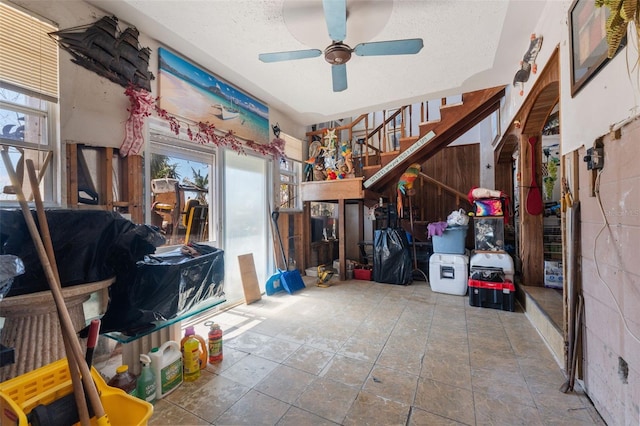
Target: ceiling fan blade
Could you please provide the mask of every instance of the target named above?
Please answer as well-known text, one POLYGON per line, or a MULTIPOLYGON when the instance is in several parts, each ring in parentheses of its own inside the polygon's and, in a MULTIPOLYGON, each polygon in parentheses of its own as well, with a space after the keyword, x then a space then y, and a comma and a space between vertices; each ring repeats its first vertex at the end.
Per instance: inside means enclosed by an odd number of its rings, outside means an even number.
POLYGON ((408 54, 417 54, 423 47, 423 39, 405 39, 403 40, 386 41, 378 42, 362 43, 357 45, 354 49, 354 54, 361 56, 397 55, 408 54))
POLYGON ((322 51, 318 49, 310 49, 308 50, 301 50, 295 51, 281 52, 267 53, 259 54, 259 60, 266 63, 301 59, 317 57, 321 55, 322 51))
POLYGON ((346 37, 346 0, 323 0, 323 7, 329 35, 332 41, 343 41, 346 37))
POLYGON ((341 64, 339 65, 332 65, 332 71, 333 91, 336 92, 344 91, 347 87, 347 79, 346 64, 341 64))

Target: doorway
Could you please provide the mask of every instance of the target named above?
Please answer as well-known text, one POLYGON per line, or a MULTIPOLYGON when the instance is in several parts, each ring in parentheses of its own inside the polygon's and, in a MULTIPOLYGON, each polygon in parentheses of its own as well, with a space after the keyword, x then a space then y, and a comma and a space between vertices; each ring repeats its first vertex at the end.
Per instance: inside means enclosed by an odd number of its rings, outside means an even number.
POLYGON ((225 293, 228 304, 234 304, 244 300, 244 294, 238 262, 238 255, 252 254, 258 280, 262 292, 267 278, 269 255, 267 238, 270 234, 267 213, 269 209, 268 203, 270 192, 270 167, 271 161, 260 157, 249 155, 238 155, 235 151, 225 150, 224 155, 224 176, 223 227, 225 258, 225 293))

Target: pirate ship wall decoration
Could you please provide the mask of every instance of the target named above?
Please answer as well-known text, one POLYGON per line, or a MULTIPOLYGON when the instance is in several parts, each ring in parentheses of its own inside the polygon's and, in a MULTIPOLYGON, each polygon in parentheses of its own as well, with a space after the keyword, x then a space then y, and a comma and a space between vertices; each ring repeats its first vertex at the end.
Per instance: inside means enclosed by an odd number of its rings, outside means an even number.
POLYGON ((106 16, 93 23, 48 33, 57 43, 60 47, 71 54, 73 62, 124 87, 132 86, 151 92, 150 81, 156 77, 148 70, 151 49, 147 47, 141 48, 138 41, 139 31, 134 27, 129 27, 121 32, 118 27, 118 19, 114 16, 106 16))

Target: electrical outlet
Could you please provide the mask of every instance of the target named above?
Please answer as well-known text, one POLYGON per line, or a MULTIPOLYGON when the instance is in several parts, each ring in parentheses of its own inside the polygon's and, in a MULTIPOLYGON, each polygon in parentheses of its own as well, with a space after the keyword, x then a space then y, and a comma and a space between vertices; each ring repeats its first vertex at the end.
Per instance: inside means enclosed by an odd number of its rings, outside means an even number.
POLYGON ((604 147, 603 136, 594 141, 592 148, 587 149, 586 154, 583 159, 587 164, 589 179, 589 196, 594 197, 596 196, 596 184, 598 175, 604 167, 604 147))
POLYGON ((604 164, 604 151, 602 147, 595 147, 587 149, 586 155, 583 159, 587 164, 587 170, 598 170, 603 168, 604 164))

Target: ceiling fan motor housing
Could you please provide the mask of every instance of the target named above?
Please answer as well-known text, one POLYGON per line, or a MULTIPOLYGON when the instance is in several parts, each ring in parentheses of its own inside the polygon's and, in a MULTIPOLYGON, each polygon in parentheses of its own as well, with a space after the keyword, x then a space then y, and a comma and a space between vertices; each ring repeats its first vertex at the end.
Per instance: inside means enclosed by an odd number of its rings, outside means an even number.
POLYGON ((333 65, 338 65, 346 63, 351 57, 352 53, 352 49, 344 43, 338 42, 334 42, 329 46, 325 49, 324 54, 325 60, 329 63, 333 65))

